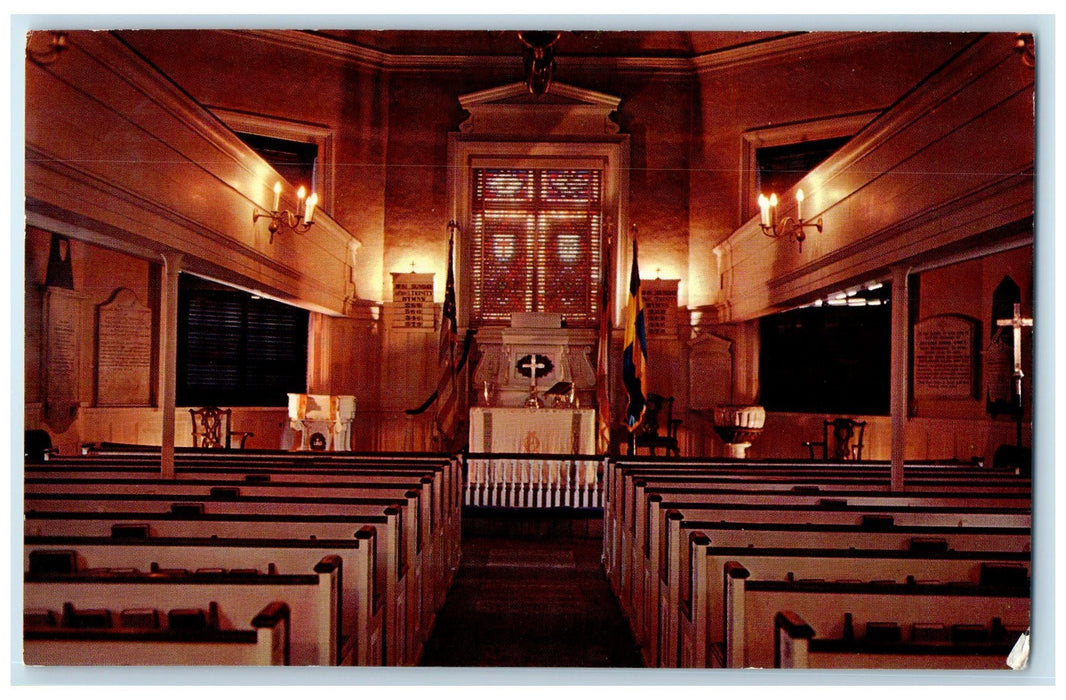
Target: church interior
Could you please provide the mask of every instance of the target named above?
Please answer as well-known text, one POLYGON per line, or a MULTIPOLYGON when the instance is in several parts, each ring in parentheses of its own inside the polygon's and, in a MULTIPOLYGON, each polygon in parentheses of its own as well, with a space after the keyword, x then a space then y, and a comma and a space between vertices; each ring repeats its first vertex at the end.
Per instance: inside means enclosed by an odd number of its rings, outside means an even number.
POLYGON ((1031 27, 1004 31, 153 29, 30 31, 25 38, 24 506, 22 655, 28 673, 64 665, 532 666, 536 667, 1024 669, 1032 615, 1034 381, 1036 54, 1031 27))

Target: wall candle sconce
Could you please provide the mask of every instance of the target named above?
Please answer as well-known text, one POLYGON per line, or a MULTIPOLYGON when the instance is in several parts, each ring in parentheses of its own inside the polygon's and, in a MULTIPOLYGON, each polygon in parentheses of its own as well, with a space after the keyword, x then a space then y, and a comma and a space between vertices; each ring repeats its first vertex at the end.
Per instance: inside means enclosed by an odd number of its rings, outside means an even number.
POLYGON ((1019 54, 1024 65, 1030 68, 1035 68, 1035 42, 1032 34, 1020 34, 1016 34, 1015 47, 1015 51, 1019 54))
POLYGON ((776 194, 772 193, 769 198, 761 193, 758 199, 760 210, 760 228, 765 235, 772 238, 786 237, 796 239, 802 251, 802 242, 806 239, 805 227, 815 227, 819 233, 823 231, 823 222, 821 217, 814 221, 805 221, 802 217, 802 204, 804 200, 804 194, 802 189, 796 190, 797 209, 796 218, 788 217, 778 220, 777 215, 777 208, 778 204, 776 194))
POLYGON ((288 210, 279 211, 282 186, 280 181, 275 183, 273 190, 274 195, 272 208, 270 212, 253 211, 253 224, 261 217, 270 216, 269 228, 271 244, 275 234, 279 231, 282 225, 297 233, 306 233, 314 223, 313 219, 318 200, 317 193, 312 193, 308 198, 305 187, 300 186, 297 192, 297 205, 295 213, 288 210))
POLYGON ((27 41, 26 52, 27 58, 34 63, 41 66, 49 65, 57 61, 59 57, 68 47, 67 33, 59 31, 48 32, 51 36, 48 45, 43 49, 34 49, 29 45, 40 32, 31 33, 27 41))

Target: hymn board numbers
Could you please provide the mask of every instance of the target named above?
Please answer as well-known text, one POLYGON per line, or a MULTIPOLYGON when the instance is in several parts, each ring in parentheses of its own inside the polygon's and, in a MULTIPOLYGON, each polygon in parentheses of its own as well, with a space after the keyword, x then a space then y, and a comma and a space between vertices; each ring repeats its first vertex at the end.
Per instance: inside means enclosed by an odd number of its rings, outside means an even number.
POLYGON ((435 329, 434 302, 434 273, 411 273, 392 273, 393 281, 393 310, 391 327, 395 329, 435 329))
POLYGON ((677 333, 678 280, 649 279, 651 280, 641 280, 641 293, 644 306, 646 332, 649 337, 656 336, 673 335, 677 333))

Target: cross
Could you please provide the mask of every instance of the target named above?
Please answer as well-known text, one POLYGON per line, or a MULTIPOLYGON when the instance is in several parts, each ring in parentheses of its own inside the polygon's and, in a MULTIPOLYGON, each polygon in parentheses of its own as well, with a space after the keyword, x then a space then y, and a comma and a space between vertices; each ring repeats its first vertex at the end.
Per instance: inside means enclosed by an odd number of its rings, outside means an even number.
POLYGON ((1033 318, 1023 318, 1021 315, 1021 304, 1015 303, 1013 317, 1009 319, 997 319, 997 326, 1004 327, 1013 327, 1014 376, 1019 380, 1023 375, 1021 367, 1022 363, 1021 354, 1021 331, 1023 327, 1033 327, 1033 318))
POLYGON ((1033 327, 1033 319, 1021 317, 1021 305, 1015 302, 1013 317, 1009 319, 996 319, 997 327, 1013 327, 1013 339, 1015 398, 1017 402, 1016 411, 1016 439, 1018 448, 1022 448, 1022 419, 1024 408, 1022 397, 1022 382, 1023 376, 1021 354, 1021 331, 1023 327, 1033 327))
POLYGON ((536 391, 537 370, 544 369, 548 366, 537 360, 537 356, 535 354, 531 354, 527 363, 522 365, 521 368, 530 370, 530 383, 531 393, 536 391))

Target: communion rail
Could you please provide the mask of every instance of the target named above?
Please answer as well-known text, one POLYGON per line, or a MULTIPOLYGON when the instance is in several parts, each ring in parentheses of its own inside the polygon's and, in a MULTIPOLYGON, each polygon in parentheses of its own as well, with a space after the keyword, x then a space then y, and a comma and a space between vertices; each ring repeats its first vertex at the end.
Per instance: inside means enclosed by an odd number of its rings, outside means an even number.
POLYGON ((466 457, 465 505, 522 508, 549 508, 553 507, 596 508, 602 507, 602 491, 600 481, 604 458, 596 455, 569 455, 521 453, 468 453, 466 457))

